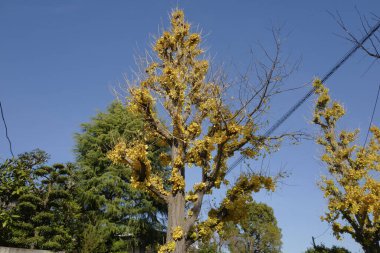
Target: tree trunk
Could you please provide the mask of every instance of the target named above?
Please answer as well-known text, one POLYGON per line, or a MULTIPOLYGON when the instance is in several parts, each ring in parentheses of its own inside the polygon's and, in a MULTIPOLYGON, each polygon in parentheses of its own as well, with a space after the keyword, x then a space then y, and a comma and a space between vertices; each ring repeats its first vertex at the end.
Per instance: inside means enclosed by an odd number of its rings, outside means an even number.
MULTIPOLYGON (((175 196, 170 197, 169 201, 168 210, 168 223, 166 241, 168 242, 173 241, 172 232, 176 227, 181 227, 182 229, 184 228, 185 218, 185 198, 184 193, 180 192, 179 192, 174 195, 175 196)), ((182 253, 186 252, 186 245, 185 241, 186 235, 183 235, 182 239, 176 241, 176 247, 174 252, 177 253, 182 253)))
POLYGON ((364 252, 367 253, 380 253, 380 243, 378 239, 373 236, 366 234, 357 231, 355 233, 360 235, 355 238, 356 242, 360 244, 361 245, 364 252), (358 233, 362 233, 360 234, 358 233))
POLYGON ((380 247, 379 242, 372 242, 372 243, 367 245, 363 245, 362 247, 365 253, 380 253, 380 247))

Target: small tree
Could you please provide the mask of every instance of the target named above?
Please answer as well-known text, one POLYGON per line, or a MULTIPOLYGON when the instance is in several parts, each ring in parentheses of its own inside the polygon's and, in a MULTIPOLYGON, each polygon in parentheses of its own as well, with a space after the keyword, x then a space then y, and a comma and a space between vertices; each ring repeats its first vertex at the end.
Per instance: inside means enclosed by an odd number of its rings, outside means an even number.
POLYGON ((144 123, 144 140, 121 141, 108 155, 116 164, 129 164, 132 168, 131 182, 134 186, 147 191, 168 207, 168 219, 166 243, 160 248, 160 252, 184 252, 196 240, 207 240, 215 230, 220 231, 223 227, 223 222, 240 220, 245 214, 245 205, 251 198, 251 194, 262 189, 274 190, 275 184, 273 178, 253 173, 242 174, 228 191, 219 206, 211 209, 206 220, 200 222, 199 217, 204 196, 212 193, 213 188, 220 188, 221 184, 228 184, 226 177, 228 159, 239 153, 248 158, 259 158, 262 149, 270 150, 276 137, 261 136, 257 133, 260 128, 260 116, 266 111, 270 97, 278 91, 276 85, 282 80, 284 72, 279 57, 279 41, 276 37, 276 50, 273 57, 267 55, 270 62, 269 66, 260 65, 263 75, 258 86, 252 88, 249 93, 241 94, 240 99, 227 102, 224 94, 226 88, 220 79, 206 79, 209 68, 209 62, 201 57, 203 52, 199 45, 201 41, 200 34, 190 32, 190 24, 185 21, 182 10, 175 10, 171 16, 171 29, 158 38, 153 48, 157 56, 156 60, 150 61, 145 71, 146 75, 137 86, 130 89, 129 109, 142 115, 144 123), (161 164, 167 166, 171 172, 170 178, 166 180, 152 171, 152 162, 148 156, 152 140, 159 142, 168 147, 168 151, 160 153, 161 164), (201 176, 200 182, 195 184, 190 191, 185 192, 185 170, 194 171, 200 168, 201 176), (161 119, 168 120, 169 125, 164 124, 158 115, 161 111, 161 119))
POLYGON ((277 225, 277 221, 274 215, 272 208, 263 203, 253 202, 248 204, 246 208, 247 216, 240 220, 238 224, 230 224, 236 229, 224 229, 224 231, 235 231, 235 234, 226 234, 225 239, 228 243, 228 246, 231 252, 272 253, 280 253, 282 244, 281 239, 281 231, 277 225))
POLYGON ((338 131, 336 128, 337 122, 345 113, 343 108, 338 102, 332 102, 326 88, 317 80, 314 84, 319 97, 316 104, 314 118, 314 123, 321 127, 323 134, 316 142, 324 147, 325 152, 320 159, 327 164, 329 176, 323 177, 320 186, 325 196, 328 200, 328 210, 322 219, 332 224, 334 234, 337 238, 346 233, 351 235, 362 247, 365 252, 370 253, 375 253, 380 252, 380 184, 379 180, 380 164, 380 129, 374 126, 371 127, 372 137, 367 147, 353 144, 357 138, 359 131, 338 131))

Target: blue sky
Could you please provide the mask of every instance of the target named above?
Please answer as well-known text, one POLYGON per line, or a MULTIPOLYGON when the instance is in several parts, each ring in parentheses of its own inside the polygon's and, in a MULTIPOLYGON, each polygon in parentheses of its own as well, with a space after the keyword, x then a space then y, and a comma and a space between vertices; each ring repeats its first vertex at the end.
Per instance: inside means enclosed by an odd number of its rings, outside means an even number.
MULTIPOLYGON (((208 53, 216 63, 232 63, 242 68, 247 62, 250 50, 256 50, 258 42, 270 47, 270 30, 273 25, 283 25, 285 31, 283 52, 295 60, 302 56, 301 65, 287 82, 290 88, 304 84, 328 71, 331 66, 351 48, 351 44, 338 36, 343 34, 327 11, 339 11, 349 28, 360 35, 360 23, 355 6, 364 14, 374 13, 380 16, 380 1, 358 0, 285 1, 277 0, 256 1, 252 0, 229 1, 225 0, 162 1, 152 0, 130 1, 66 0, 24 1, 0 1, 0 95, 15 153, 21 153, 38 147, 51 154, 52 161, 73 161, 74 133, 80 130, 80 124, 87 121, 99 111, 103 110, 115 98, 110 89, 123 82, 123 74, 129 75, 135 66, 134 56, 148 48, 153 36, 158 34, 160 27, 165 26, 170 10, 178 6, 184 9, 188 20, 200 28, 206 36, 204 44, 208 49, 208 53)), ((326 205, 321 193, 316 186, 319 176, 325 172, 322 163, 317 160, 322 150, 309 140, 296 146, 286 145, 266 160, 272 171, 284 169, 292 173, 274 194, 260 194, 255 198, 272 205, 283 233, 283 253, 303 252, 311 244, 311 237, 321 235, 315 240, 329 245, 336 244, 344 246, 355 252, 361 252, 359 246, 347 237, 341 242, 336 241, 329 230, 323 233, 328 226, 319 219, 326 205)), ((342 128, 359 128, 363 130, 362 137, 367 129, 380 78, 378 61, 367 71, 372 61, 359 51, 327 83, 333 96, 345 105, 349 114, 341 123, 342 128)), ((279 132, 307 129, 311 133, 317 133, 310 123, 313 107, 312 98, 282 126, 279 132)), ((268 118, 272 122, 305 93, 306 88, 281 96, 274 103, 268 118)), ((4 127, 0 124, 0 160, 10 157, 4 133, 4 127)), ((380 108, 374 118, 374 124, 379 124, 380 108)), ((244 167, 239 167, 232 174, 233 178, 244 167)))

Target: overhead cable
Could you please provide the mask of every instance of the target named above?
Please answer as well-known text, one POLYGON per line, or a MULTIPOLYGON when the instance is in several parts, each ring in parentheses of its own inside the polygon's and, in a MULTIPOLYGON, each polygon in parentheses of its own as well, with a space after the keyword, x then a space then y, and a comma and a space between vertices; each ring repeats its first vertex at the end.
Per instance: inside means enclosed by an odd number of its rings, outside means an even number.
POLYGON ((372 113, 369 125, 366 136, 365 141, 363 147, 365 147, 369 136, 370 129, 372 125, 373 120, 375 113, 376 109, 379 96, 380 92, 380 82, 378 88, 378 89, 375 102, 372 112, 372 113))
MULTIPOLYGON (((322 77, 321 82, 323 83, 329 79, 359 48, 361 48, 364 43, 380 28, 380 19, 363 37, 358 43, 353 46, 338 62, 331 68, 329 72, 322 77)), ((268 137, 292 115, 315 91, 315 88, 313 87, 295 104, 281 117, 277 120, 275 124, 270 127, 264 134, 263 137, 268 137)), ((227 169, 226 174, 228 174, 246 158, 242 154, 238 159, 233 162, 231 166, 227 169)))
POLYGON ((5 127, 5 134, 9 144, 9 149, 12 156, 13 158, 14 156, 14 154, 12 148, 12 143, 10 139, 8 134, 8 130, 4 115, 3 108, 0 100, 0 108, 2 120, 5 127))

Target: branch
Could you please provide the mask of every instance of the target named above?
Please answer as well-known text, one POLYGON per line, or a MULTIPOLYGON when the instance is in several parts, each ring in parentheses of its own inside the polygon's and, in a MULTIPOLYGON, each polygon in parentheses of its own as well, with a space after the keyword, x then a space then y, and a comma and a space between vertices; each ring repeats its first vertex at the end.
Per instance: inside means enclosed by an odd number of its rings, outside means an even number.
MULTIPOLYGON (((372 50, 369 49, 360 43, 356 36, 349 31, 339 13, 334 14, 330 13, 330 14, 341 28, 347 35, 346 39, 351 42, 358 46, 368 55, 377 59, 380 59, 380 54, 378 50, 378 47, 380 47, 380 44, 376 45, 373 39, 369 37, 369 40, 371 44, 372 50)), ((370 27, 369 23, 366 17, 362 17, 358 10, 357 9, 358 15, 359 15, 362 28, 365 34, 368 34, 368 27, 370 27)), ((379 44, 380 41, 379 38, 376 34, 373 35, 379 44)))
POLYGON ((186 223, 185 226, 185 233, 188 233, 191 228, 194 224, 198 217, 200 213, 203 201, 203 198, 206 192, 208 192, 214 185, 216 179, 220 171, 222 163, 223 155, 223 148, 226 142, 226 141, 218 145, 218 149, 216 157, 216 162, 215 169, 210 177, 207 176, 207 174, 203 168, 202 175, 202 183, 206 183, 206 187, 199 191, 194 192, 196 193, 198 197, 193 206, 191 210, 194 214, 189 218, 188 218, 186 223))
POLYGON ((198 218, 202 207, 203 200, 204 194, 205 196, 205 191, 201 191, 196 193, 198 197, 197 201, 194 203, 192 209, 191 207, 191 211, 193 212, 193 215, 190 217, 188 217, 185 223, 184 230, 185 234, 187 234, 190 230, 198 218))
POLYGON ((168 196, 167 196, 163 194, 155 187, 151 184, 148 186, 146 186, 149 191, 157 197, 160 201, 164 203, 168 203, 169 199, 168 201, 168 196))
POLYGON ((362 230, 359 226, 350 216, 350 215, 343 211, 342 210, 342 214, 343 218, 347 220, 348 221, 355 231, 354 235, 362 234, 362 230))
POLYGON ((145 113, 146 119, 157 133, 159 133, 164 139, 167 143, 171 143, 172 139, 172 138, 165 126, 163 125, 161 121, 158 120, 152 112, 152 108, 149 107, 151 106, 143 105, 145 109, 145 113))
POLYGON ((150 175, 150 169, 151 171, 149 160, 147 165, 143 160, 139 159, 141 158, 136 158, 139 165, 138 167, 135 162, 131 159, 125 155, 125 143, 120 143, 108 154, 108 158, 115 163, 119 163, 129 165, 132 171, 133 181, 142 187, 148 190, 162 202, 167 203, 168 201, 168 197, 162 193, 162 189, 160 190, 157 186, 156 188, 154 184, 155 180, 151 181, 152 177, 150 175))

